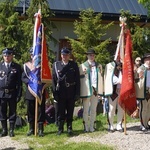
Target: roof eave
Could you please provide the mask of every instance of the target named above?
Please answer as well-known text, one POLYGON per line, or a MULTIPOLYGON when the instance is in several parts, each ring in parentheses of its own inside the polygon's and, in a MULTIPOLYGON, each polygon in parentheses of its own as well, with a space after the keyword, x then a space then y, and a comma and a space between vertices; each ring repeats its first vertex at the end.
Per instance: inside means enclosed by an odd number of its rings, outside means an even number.
MULTIPOLYGON (((79 18, 79 13, 81 12, 77 11, 62 10, 52 10, 53 14, 54 13, 56 18, 65 18, 63 17, 72 19, 74 18, 77 19, 79 18)), ((119 18, 121 14, 117 13, 108 13, 102 12, 102 20, 103 20, 118 21, 118 17, 119 18)), ((148 16, 146 15, 140 15, 140 19, 138 22, 142 22, 146 20, 148 21, 148 16)), ((132 14, 134 15, 138 15, 140 14, 132 14)), ((95 13, 100 13, 98 12, 97 12, 95 13)))
MULTIPOLYGON (((59 19, 66 18, 67 20, 69 19, 73 20, 71 19, 78 19, 79 17, 79 15, 80 11, 61 10, 51 9, 52 13, 53 13, 56 15, 52 18, 59 19)), ((119 13, 109 13, 101 12, 102 13, 102 20, 118 21, 120 19, 118 19, 120 15, 119 13)), ((137 22, 143 22, 147 21, 145 22, 150 22, 150 20, 149 20, 147 15, 140 15, 140 20, 137 22)), ((23 8, 21 7, 16 7, 16 11, 19 12, 19 13, 22 17, 23 13, 23 8)), ((132 14, 135 15, 139 15, 137 14, 132 14)), ((100 13, 100 12, 96 12, 96 13, 100 13)), ((27 11, 27 8, 26 9, 27 11)))

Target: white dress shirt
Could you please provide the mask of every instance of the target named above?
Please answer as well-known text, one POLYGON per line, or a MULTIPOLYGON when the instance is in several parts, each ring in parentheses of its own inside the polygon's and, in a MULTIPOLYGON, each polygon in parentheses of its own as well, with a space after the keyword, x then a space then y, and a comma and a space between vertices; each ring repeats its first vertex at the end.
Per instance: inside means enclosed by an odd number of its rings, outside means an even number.
POLYGON ((8 65, 10 68, 11 63, 12 62, 8 63, 4 62, 7 69, 8 65))
POLYGON ((120 70, 118 78, 115 74, 113 77, 113 85, 117 85, 117 88, 121 88, 122 76, 122 72, 120 70))
POLYGON ((92 85, 95 89, 97 86, 97 74, 96 69, 95 62, 92 62, 88 61, 90 65, 91 69, 90 67, 91 70, 90 75, 91 83, 91 87, 92 85))

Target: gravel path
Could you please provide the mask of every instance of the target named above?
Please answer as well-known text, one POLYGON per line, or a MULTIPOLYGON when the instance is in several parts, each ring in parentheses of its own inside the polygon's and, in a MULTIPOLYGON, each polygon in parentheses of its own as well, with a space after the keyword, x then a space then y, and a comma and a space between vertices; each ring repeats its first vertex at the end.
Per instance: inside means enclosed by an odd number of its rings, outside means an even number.
POLYGON ((139 129, 140 123, 136 122, 138 123, 128 123, 127 126, 127 134, 121 133, 117 131, 113 133, 109 133, 102 136, 94 136, 92 137, 87 134, 85 135, 80 135, 77 137, 71 137, 73 138, 69 141, 76 142, 97 142, 95 143, 100 142, 101 144, 105 144, 111 146, 115 146, 113 147, 117 150, 150 150, 150 131, 143 133, 145 132, 139 131, 139 129))
POLYGON ((29 148, 27 144, 25 142, 24 144, 19 142, 15 140, 13 140, 8 136, 0 138, 0 150, 29 150, 29 148))
MULTIPOLYGON (((94 142, 104 144, 111 146, 114 146, 114 149, 117 150, 150 150, 150 131, 146 132, 139 131, 139 129, 140 123, 138 122, 136 123, 128 123, 127 126, 127 135, 126 135, 123 133, 117 132, 117 131, 113 133, 109 133, 102 135, 98 135, 97 131, 96 133, 95 131, 95 136, 87 133, 86 134, 82 134, 78 136, 69 138, 67 142, 67 143, 72 142, 77 142, 75 143, 82 142, 94 142)), ((25 142, 24 144, 17 141, 13 140, 8 136, 5 137, 1 138, 0 139, 0 150, 29 150, 29 148, 27 144, 25 142)))

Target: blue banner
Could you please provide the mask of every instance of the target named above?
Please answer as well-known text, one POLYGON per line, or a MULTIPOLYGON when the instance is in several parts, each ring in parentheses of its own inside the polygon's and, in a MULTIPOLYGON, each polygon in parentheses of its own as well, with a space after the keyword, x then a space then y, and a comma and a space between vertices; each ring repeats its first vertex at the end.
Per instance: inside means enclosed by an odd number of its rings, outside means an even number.
POLYGON ((42 35, 43 29, 42 24, 41 24, 38 30, 36 41, 35 48, 33 51, 33 56, 32 60, 34 68, 30 73, 29 75, 30 77, 28 87, 30 91, 38 101, 40 104, 42 100, 42 93, 43 85, 45 84, 42 84, 41 79, 41 58, 42 42, 42 35))

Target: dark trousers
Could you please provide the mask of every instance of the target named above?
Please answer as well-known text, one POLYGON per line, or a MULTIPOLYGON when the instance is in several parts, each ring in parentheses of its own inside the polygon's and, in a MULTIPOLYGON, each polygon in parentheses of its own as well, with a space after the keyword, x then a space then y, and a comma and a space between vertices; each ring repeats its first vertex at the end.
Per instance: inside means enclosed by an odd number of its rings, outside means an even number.
MULTIPOLYGON (((27 110, 28 122, 30 123, 35 122, 35 100, 30 100, 26 99, 27 105, 27 110)), ((40 123, 44 123, 45 121, 45 100, 42 100, 42 102, 40 106, 38 103, 38 122, 40 123)))
POLYGON ((55 114, 55 122, 57 125, 58 121, 58 103, 56 102, 54 102, 55 114))
POLYGON ((16 111, 17 105, 16 98, 0 98, 0 106, 1 104, 0 108, 1 106, 0 111, 0 121, 7 121, 8 118, 9 120, 9 122, 14 123, 15 123, 16 119, 16 111), (9 111, 7 114, 7 110, 9 110, 9 111), (8 114, 8 116, 6 115, 8 114), (9 106, 9 109, 8 108, 9 106))
POLYGON ((55 117, 51 117, 46 114, 45 113, 45 118, 48 124, 54 123, 55 121, 55 117))
POLYGON ((58 121, 62 121, 66 120, 68 123, 73 121, 73 116, 75 101, 72 99, 68 99, 60 98, 60 100, 58 102, 58 121))

